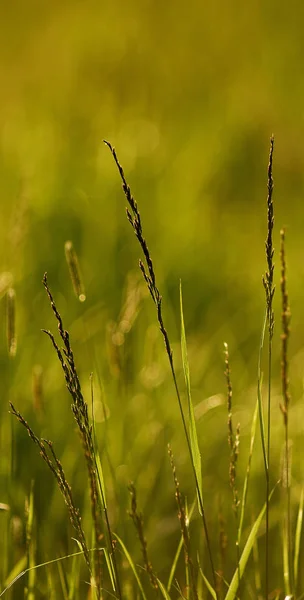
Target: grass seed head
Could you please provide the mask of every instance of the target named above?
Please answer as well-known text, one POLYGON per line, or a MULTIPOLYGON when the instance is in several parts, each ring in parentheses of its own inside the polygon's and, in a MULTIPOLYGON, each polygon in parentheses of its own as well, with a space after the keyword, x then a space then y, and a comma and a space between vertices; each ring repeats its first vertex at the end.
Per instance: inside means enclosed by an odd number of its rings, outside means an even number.
POLYGON ((80 271, 78 259, 76 252, 73 245, 72 241, 66 241, 65 246, 65 254, 73 286, 74 291, 80 302, 85 302, 86 298, 84 287, 80 271))
POLYGON ((14 288, 9 288, 7 291, 7 337, 8 353, 10 357, 14 358, 16 354, 17 348, 16 325, 16 294, 14 288))

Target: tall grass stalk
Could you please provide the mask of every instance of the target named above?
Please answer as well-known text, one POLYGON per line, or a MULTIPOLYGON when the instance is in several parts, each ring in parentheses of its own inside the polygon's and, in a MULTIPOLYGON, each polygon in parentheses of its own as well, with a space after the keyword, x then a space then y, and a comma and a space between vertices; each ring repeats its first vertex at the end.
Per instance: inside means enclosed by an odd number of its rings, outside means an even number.
POLYGON ((142 513, 138 511, 136 490, 134 485, 132 482, 129 486, 129 490, 131 498, 131 510, 128 512, 133 521, 139 540, 142 552, 143 560, 146 571, 149 577, 150 583, 156 594, 159 588, 158 580, 155 574, 150 560, 148 554, 147 543, 144 532, 144 524, 143 517, 142 513))
POLYGON ((290 594, 293 587, 292 549, 291 538, 291 495, 290 482, 291 460, 289 442, 289 411, 290 399, 288 369, 288 348, 290 333, 290 318, 291 318, 287 285, 286 272, 285 237, 285 231, 283 228, 280 233, 281 241, 280 253, 281 265, 281 277, 282 321, 281 348, 281 373, 283 402, 280 406, 283 417, 285 435, 284 466, 284 471, 283 486, 286 490, 286 525, 287 569, 286 588, 285 590, 286 594, 290 594))
POLYGON ((267 399, 266 454, 267 460, 265 463, 266 489, 266 523, 265 546, 265 598, 268 599, 269 589, 269 505, 270 483, 270 463, 271 441, 271 395, 272 373, 272 348, 274 325, 273 299, 275 290, 274 283, 274 265, 273 258, 274 254, 273 239, 274 216, 273 199, 273 163, 274 137, 272 136, 270 142, 270 149, 268 169, 268 184, 267 207, 267 236, 265 245, 266 249, 266 254, 267 270, 263 280, 266 297, 266 308, 268 331, 268 382, 267 399))
POLYGON ((232 387, 230 370, 228 343, 224 343, 225 370, 225 374, 227 386, 227 398, 228 420, 228 443, 230 450, 229 473, 229 480, 233 498, 233 509, 235 517, 236 531, 236 558, 239 577, 239 584, 240 582, 240 576, 239 565, 240 559, 239 536, 238 534, 239 530, 239 506, 240 502, 236 483, 237 465, 239 450, 240 424, 237 425, 235 433, 234 431, 232 417, 232 387))
MULTIPOLYGON (((174 462, 173 454, 170 445, 168 449, 175 487, 175 496, 178 509, 178 514, 183 541, 185 561, 186 575, 192 596, 193 600, 198 600, 198 595, 196 581, 196 575, 190 549, 189 521, 187 512, 181 495, 179 482, 177 478, 176 469, 174 462)), ((189 594, 187 592, 187 599, 189 598, 189 594)))
POLYGON ((52 442, 47 440, 38 438, 28 423, 24 418, 19 411, 17 411, 12 403, 10 403, 11 412, 25 428, 27 431, 29 436, 39 449, 40 455, 45 462, 57 481, 58 486, 62 494, 67 507, 72 525, 77 534, 79 543, 83 553, 85 561, 91 574, 91 565, 88 548, 84 532, 82 526, 80 514, 79 510, 76 506, 74 501, 71 487, 68 482, 61 464, 55 453, 55 452, 52 442))
POLYGON ((8 352, 10 357, 14 358, 16 354, 17 348, 16 323, 16 294, 14 288, 9 288, 7 291, 7 338, 8 352))
POLYGON ((206 542, 210 563, 214 585, 216 587, 216 577, 207 524, 201 491, 201 487, 197 475, 197 471, 195 465, 195 460, 186 423, 186 419, 177 382, 173 358, 173 354, 167 331, 164 323, 162 309, 162 297, 156 282, 156 278, 152 258, 145 239, 143 233, 141 218, 136 201, 135 201, 125 177, 124 171, 119 161, 115 150, 109 142, 105 141, 112 155, 118 169, 120 177, 122 181, 122 186, 128 205, 126 211, 128 219, 137 238, 143 253, 146 265, 141 259, 139 262, 140 269, 145 280, 150 294, 156 308, 159 327, 163 337, 172 375, 185 437, 190 458, 197 492, 199 509, 202 519, 206 542))
MULTIPOLYGON (((94 443, 94 427, 89 423, 88 406, 83 397, 81 386, 74 360, 74 355, 70 343, 69 333, 64 329, 61 316, 57 309, 47 281, 46 273, 43 279, 43 283, 49 299, 55 317, 57 321, 59 334, 64 347, 60 349, 52 333, 47 330, 43 330, 49 337, 58 356, 65 378, 67 388, 72 398, 72 411, 79 430, 80 436, 83 446, 90 486, 92 520, 95 528, 95 540, 98 546, 103 536, 101 515, 104 515, 106 537, 111 581, 115 583, 114 590, 121 599, 121 590, 114 548, 113 537, 109 520, 105 492, 98 453, 94 443)), ((101 553, 95 552, 94 570, 98 595, 101 587, 102 572, 101 553)))
POLYGON ((65 242, 65 254, 75 295, 77 296, 80 302, 84 302, 86 299, 85 291, 80 271, 79 263, 77 254, 74 248, 72 241, 69 240, 65 242))

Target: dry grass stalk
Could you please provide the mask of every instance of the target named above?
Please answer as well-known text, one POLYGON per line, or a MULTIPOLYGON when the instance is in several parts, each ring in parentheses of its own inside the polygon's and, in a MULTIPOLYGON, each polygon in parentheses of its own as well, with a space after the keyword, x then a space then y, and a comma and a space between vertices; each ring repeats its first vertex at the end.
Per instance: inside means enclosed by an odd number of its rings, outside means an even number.
POLYGON ((232 387, 230 373, 229 354, 227 342, 224 344, 225 368, 226 366, 225 372, 227 387, 227 397, 228 419, 228 442, 230 450, 229 475, 230 486, 233 494, 233 507, 236 514, 238 510, 239 504, 238 491, 236 485, 236 472, 239 450, 240 424, 237 425, 236 431, 234 434, 232 416, 232 387))
POLYGON ((16 322, 16 294, 14 288, 9 288, 6 295, 7 297, 7 339, 8 353, 11 358, 15 357, 17 349, 16 322))
POLYGON ((110 150, 118 169, 122 184, 123 191, 129 206, 126 209, 127 217, 137 238, 143 253, 146 265, 140 259, 139 266, 157 311, 157 318, 160 330, 162 334, 169 362, 177 398, 185 436, 190 458, 197 492, 200 511, 202 518, 207 548, 213 577, 214 585, 216 585, 216 577, 212 555, 207 524, 203 502, 194 462, 186 421, 176 377, 173 358, 173 354, 167 331, 164 324, 162 309, 162 297, 156 282, 156 278, 152 258, 145 239, 143 235, 143 231, 141 219, 137 204, 132 194, 125 177, 124 171, 119 161, 115 150, 110 143, 103 140, 110 150))
POLYGON ((142 552, 143 560, 145 568, 149 576, 150 582, 152 587, 157 591, 159 587, 157 579, 148 556, 147 546, 147 542, 144 533, 144 528, 143 515, 138 511, 137 504, 136 490, 134 485, 132 482, 128 487, 131 497, 131 510, 128 512, 133 521, 139 540, 142 552))
POLYGON ((268 169, 268 183, 267 206, 267 236, 265 245, 266 251, 267 272, 263 278, 263 283, 266 296, 266 306, 268 329, 268 390, 267 413, 267 436, 266 455, 264 456, 266 484, 266 524, 265 547, 265 597, 268 598, 269 588, 269 504, 270 482, 270 459, 271 437, 271 423, 270 419, 271 399, 272 356, 272 343, 274 327, 274 321, 273 300, 275 289, 273 281, 274 269, 274 265, 273 258, 274 254, 273 239, 274 215, 273 198, 273 165, 274 137, 272 136, 270 142, 270 149, 268 169))
POLYGON ((270 143, 270 150, 268 170, 268 184, 267 207, 267 236, 265 244, 266 251, 267 271, 263 279, 263 283, 265 290, 269 332, 270 337, 273 337, 274 322, 273 299, 275 289, 273 281, 274 271, 274 267, 273 258, 274 254, 273 239, 274 217, 273 194, 274 183, 273 182, 273 162, 274 138, 272 135, 270 143))
MULTIPOLYGON (((72 403, 71 407, 78 427, 84 451, 86 461, 90 487, 91 509, 93 522, 95 530, 95 540, 97 545, 99 545, 103 537, 101 517, 102 510, 104 511, 109 538, 110 552, 112 556, 114 566, 117 579, 116 583, 119 588, 113 541, 105 505, 102 508, 99 503, 97 471, 95 456, 92 425, 90 425, 88 413, 88 407, 83 396, 79 379, 74 360, 73 352, 70 344, 69 333, 64 329, 62 320, 56 306, 47 282, 47 277, 45 273, 43 283, 49 298, 53 312, 56 318, 58 325, 59 334, 63 342, 64 348, 60 349, 54 338, 53 334, 49 331, 43 330, 50 338, 55 349, 63 370, 68 390, 72 398, 72 403)), ((98 591, 101 585, 102 571, 102 557, 100 552, 95 552, 95 578, 98 591)))
POLYGON ((73 241, 66 241, 65 246, 65 255, 68 266, 73 287, 75 294, 78 298, 80 302, 84 302, 86 299, 85 291, 82 278, 81 276, 78 258, 72 242, 73 241))
POLYGON ((122 185, 125 196, 129 205, 126 209, 127 217, 130 223, 142 249, 146 263, 146 267, 140 259, 139 265, 153 301, 156 304, 159 326, 164 339, 166 349, 170 362, 171 366, 173 366, 172 359, 173 354, 167 332, 164 325, 162 310, 162 298, 159 290, 156 284, 156 278, 152 258, 145 239, 143 233, 141 218, 138 208, 137 203, 132 195, 130 187, 126 180, 123 169, 119 161, 115 150, 109 142, 105 141, 111 152, 116 164, 122 181, 122 185))
POLYGON ((175 496, 177 504, 178 510, 178 516, 180 523, 181 530, 183 541, 185 560, 186 568, 189 568, 191 587, 192 594, 194 600, 198 600, 198 595, 196 583, 196 576, 193 562, 190 553, 190 537, 188 527, 188 520, 183 500, 181 495, 179 482, 177 478, 173 455, 170 445, 168 447, 168 452, 172 469, 175 488, 175 496))
POLYGON ((285 240, 285 231, 283 228, 280 233, 281 239, 280 258, 281 256, 281 287, 282 309, 282 315, 281 354, 281 374, 282 386, 283 406, 281 403, 281 409, 283 416, 285 425, 288 426, 288 410, 290 402, 288 367, 288 347, 290 335, 290 323, 291 317, 287 287, 286 272, 285 240))
POLYGON ((223 513, 222 506, 221 497, 219 500, 218 518, 219 530, 219 556, 220 562, 219 569, 217 569, 217 587, 216 591, 219 599, 223 597, 225 567, 226 558, 228 543, 228 539, 226 531, 226 525, 223 513))
POLYGON ((232 415, 232 387, 230 369, 228 344, 224 343, 225 368, 225 373, 227 388, 227 398, 228 420, 228 442, 230 450, 229 473, 229 480, 233 498, 233 508, 235 516, 236 536, 236 558, 239 577, 239 583, 240 581, 240 554, 238 529, 239 523, 239 514, 238 510, 240 504, 236 482, 237 464, 239 452, 240 428, 240 424, 238 423, 234 434, 232 415))
POLYGON ((291 528, 291 495, 290 488, 292 455, 291 457, 292 445, 289 436, 289 423, 288 416, 290 400, 288 369, 288 347, 290 335, 290 321, 291 317, 288 292, 287 288, 286 269, 285 236, 285 229, 280 230, 281 244, 280 248, 281 270, 281 280, 280 284, 281 290, 282 310, 281 325, 282 329, 281 338, 281 375, 283 403, 279 404, 283 416, 285 435, 285 439, 282 466, 282 485, 286 490, 286 529, 289 569, 289 585, 293 583, 291 528))
POLYGON ((38 438, 28 423, 23 417, 20 412, 15 409, 14 405, 10 402, 11 412, 18 420, 24 426, 33 442, 38 446, 40 455, 45 462, 57 481, 58 486, 63 496, 65 502, 68 509, 71 523, 77 534, 81 547, 83 551, 85 560, 88 567, 91 573, 91 568, 88 547, 86 541, 84 532, 82 528, 80 513, 74 502, 71 488, 67 480, 62 466, 55 453, 52 442, 47 440, 38 438), (49 449, 51 456, 47 453, 47 448, 49 449))

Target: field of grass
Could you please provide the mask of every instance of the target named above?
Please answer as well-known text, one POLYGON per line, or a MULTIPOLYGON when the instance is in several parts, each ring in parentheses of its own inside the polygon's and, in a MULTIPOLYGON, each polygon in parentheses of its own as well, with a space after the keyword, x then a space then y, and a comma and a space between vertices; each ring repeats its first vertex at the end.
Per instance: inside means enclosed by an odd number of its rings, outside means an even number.
POLYGON ((42 5, 35 0, 21 1, 0 6, 0 154, 1 221, 0 226, 0 286, 2 321, 0 348, 0 596, 12 600, 111 598, 266 598, 304 597, 301 509, 303 502, 303 443, 304 285, 302 202, 304 184, 303 121, 303 4, 215 3, 209 6, 196 3, 66 1, 42 5), (243 506, 243 490, 253 438, 252 423, 260 391, 264 414, 264 436, 258 415, 239 550, 235 547, 243 506), (281 230, 284 226, 288 296, 292 315, 290 339, 280 337, 289 327, 288 319, 282 320, 281 230), (68 368, 64 372, 45 330, 52 332, 59 347, 69 343, 59 330, 43 281, 43 276, 72 343, 61 356, 68 368), (273 165, 274 193, 269 193, 269 139, 275 135, 273 165), (10 409, 10 402, 36 438, 34 444, 10 409), (263 351, 259 352, 267 297, 268 308, 263 351), (270 379, 269 374, 269 330, 274 315, 270 379), (125 173, 120 172, 105 139, 113 145, 125 173), (288 374, 284 373, 284 357, 284 340, 288 339, 288 374), (75 249, 83 282, 75 282, 75 249), (275 218, 273 232, 269 212, 273 197, 275 218), (58 463, 44 440, 52 440, 58 463), (120 189, 123 175, 131 188, 120 189), (271 426, 270 446, 268 450, 268 415, 271 426), (15 576, 30 568, 7 589, 15 576), (271 404, 268 412, 269 380, 271 384, 271 404), (129 203, 131 226, 124 208, 129 203), (144 261, 145 280, 138 259, 144 261), (276 485, 268 506, 264 503, 276 485))

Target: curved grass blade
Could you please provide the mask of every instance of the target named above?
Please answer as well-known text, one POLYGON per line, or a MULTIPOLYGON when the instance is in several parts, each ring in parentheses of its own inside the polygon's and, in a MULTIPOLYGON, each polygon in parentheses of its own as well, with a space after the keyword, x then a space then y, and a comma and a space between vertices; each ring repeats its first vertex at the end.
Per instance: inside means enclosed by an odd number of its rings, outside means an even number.
POLYGON ((130 566, 135 578, 140 592, 143 599, 143 600, 147 600, 146 596, 143 589, 140 579, 136 570, 136 568, 131 556, 126 547, 124 543, 118 535, 114 533, 115 536, 120 545, 127 560, 130 566))
MULTIPOLYGON (((186 338, 183 311, 182 289, 182 285, 180 281, 180 306, 181 328, 181 341, 182 361, 187 393, 189 422, 189 433, 190 443, 194 466, 201 500, 203 500, 202 483, 202 479, 201 456, 199 448, 197 432, 192 399, 191 395, 190 374, 186 338)), ((201 516, 202 514, 202 507, 198 497, 198 505, 201 516)))
POLYGON ((251 428, 249 453, 247 466, 243 489, 242 500, 241 505, 240 518, 238 530, 238 543, 240 546, 244 518, 248 489, 249 480, 251 467, 251 463, 256 433, 257 418, 259 406, 257 400, 253 416, 251 428))
MULTIPOLYGON (((26 537, 28 552, 28 566, 32 568, 35 564, 35 545, 34 518, 34 482, 32 479, 30 493, 28 502, 27 511, 26 533, 26 537)), ((36 571, 32 569, 29 572, 28 585, 24 595, 25 600, 35 600, 35 591, 36 571)))
POLYGON ((283 551, 283 568, 284 580, 285 596, 288 597, 291 595, 290 572, 289 567, 289 550, 288 543, 287 524, 286 520, 284 520, 283 527, 283 545, 282 543, 283 551))
POLYGON ((217 600, 217 596, 216 592, 206 577, 203 572, 199 560, 198 562, 199 570, 202 578, 207 588, 213 599, 213 600, 217 600))
POLYGON ((183 545, 183 539, 181 535, 181 537, 175 555, 170 572, 167 587, 168 592, 170 591, 172 584, 177 565, 178 561, 183 545))
POLYGON ((104 513, 106 526, 107 538, 107 544, 108 548, 104 550, 104 553, 114 593, 120 590, 117 567, 115 557, 112 551, 112 533, 108 517, 106 494, 106 490, 104 480, 103 470, 101 462, 97 439, 95 423, 94 398, 93 378, 91 375, 91 395, 92 417, 92 428, 93 450, 93 455, 97 478, 97 488, 99 503, 104 513))
MULTIPOLYGON (((244 548, 242 554, 239 565, 235 572, 224 600, 235 600, 239 586, 240 580, 243 575, 251 552, 261 523, 265 513, 266 509, 266 501, 262 509, 259 514, 251 530, 248 538, 244 548)), ((269 502, 276 488, 277 483, 269 495, 269 502)))
MULTIPOLYGON (((0 598, 20 579, 25 575, 32 570, 36 569, 56 563, 60 561, 84 554, 83 549, 81 551, 53 559, 33 566, 22 570, 16 575, 15 574, 23 565, 27 563, 27 555, 24 555, 20 560, 15 566, 9 575, 5 582, 6 588, 0 592, 0 598)), ((99 550, 104 550, 104 548, 99 548, 99 550)))
POLYGON ((171 598, 168 592, 165 587, 159 579, 157 577, 157 582, 161 593, 164 599, 167 600, 171 600, 171 598))
POLYGON ((4 580, 5 589, 1 591, 0 596, 1 597, 13 584, 16 581, 24 574, 28 572, 28 569, 24 569, 28 563, 28 559, 27 554, 24 554, 14 566, 7 577, 5 581, 4 580), (21 573, 22 575, 19 574, 21 573))
MULTIPOLYGON (((178 561, 183 545, 183 539, 182 534, 176 551, 172 565, 169 576, 167 587, 167 591, 170 592, 178 561)), ((196 501, 194 501, 191 507, 188 517, 189 525, 194 511, 196 501)))
POLYGON ((258 360, 258 379, 257 394, 259 410, 259 414, 261 437, 264 463, 265 467, 265 472, 268 473, 268 462, 266 448, 266 440, 264 420, 263 412, 262 399, 262 390, 261 392, 262 384, 262 373, 261 366, 263 349, 266 329, 267 321, 267 310, 266 310, 262 328, 259 351, 258 360))

